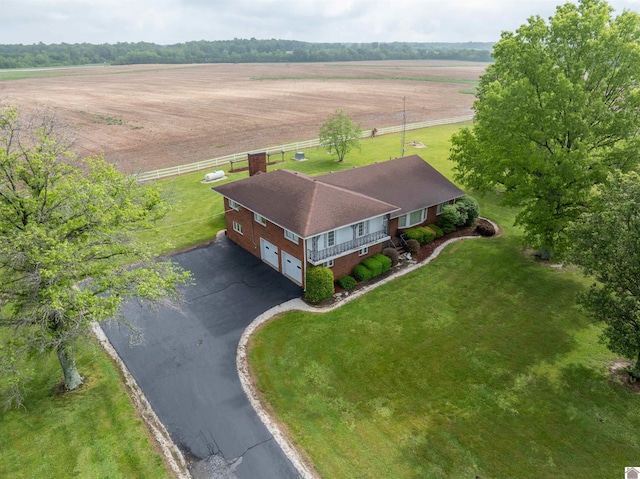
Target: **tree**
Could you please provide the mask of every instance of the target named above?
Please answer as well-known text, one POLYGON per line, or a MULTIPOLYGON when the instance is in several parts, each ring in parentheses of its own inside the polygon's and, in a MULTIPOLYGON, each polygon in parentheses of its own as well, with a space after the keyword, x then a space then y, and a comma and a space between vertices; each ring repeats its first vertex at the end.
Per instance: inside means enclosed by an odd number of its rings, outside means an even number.
POLYGON ((336 153, 338 157, 338 162, 343 162, 346 154, 354 148, 360 148, 359 140, 362 133, 362 128, 356 124, 341 110, 337 110, 329 116, 321 126, 319 134, 320 145, 327 148, 330 153, 336 153))
POLYGON ((608 173, 615 170, 628 171, 637 166, 640 150, 639 132, 640 95, 637 87, 640 80, 640 17, 636 12, 626 11, 614 18, 610 6, 602 0, 582 0, 578 4, 568 3, 559 7, 547 23, 538 16, 532 17, 514 33, 505 32, 494 48, 495 63, 489 66, 481 79, 474 108, 476 116, 473 126, 454 134, 451 158, 455 163, 456 178, 467 186, 482 192, 497 189, 502 192, 504 204, 521 208, 515 223, 524 226, 526 238, 531 244, 561 252, 567 245, 565 231, 569 222, 590 206, 592 187, 606 182, 608 173))
POLYGON ((149 247, 135 240, 134 233, 165 213, 168 209, 155 188, 137 185, 134 178, 122 175, 98 156, 77 160, 68 150, 69 145, 56 134, 54 117, 43 115, 32 121, 23 121, 15 108, 0 108, 0 318, 2 349, 0 368, 10 388, 7 404, 20 404, 24 359, 29 354, 41 355, 55 350, 63 371, 65 387, 69 390, 77 389, 83 382, 75 364, 74 347, 79 339, 87 335, 91 324, 113 318, 125 321, 117 312, 124 300, 134 298, 152 303, 177 296, 179 285, 189 280, 190 275, 170 261, 155 262, 150 258, 149 247), (126 267, 135 262, 137 267, 126 267))
POLYGON ((578 302, 596 319, 605 323, 601 339, 611 351, 634 360, 635 364, 632 374, 640 379, 640 174, 633 172, 625 175, 614 174, 606 187, 599 188, 592 210, 583 214, 569 230, 569 237, 574 244, 568 257, 571 262, 582 267, 585 273, 593 276, 597 283, 592 285, 589 290, 578 297, 578 302))

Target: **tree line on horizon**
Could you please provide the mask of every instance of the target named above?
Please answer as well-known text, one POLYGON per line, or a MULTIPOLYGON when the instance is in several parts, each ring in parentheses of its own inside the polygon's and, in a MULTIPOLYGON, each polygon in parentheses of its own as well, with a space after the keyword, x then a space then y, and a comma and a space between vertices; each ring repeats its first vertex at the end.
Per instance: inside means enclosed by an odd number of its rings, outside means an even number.
POLYGON ((236 39, 230 40, 208 41, 195 41, 170 45, 160 45, 148 42, 104 44, 83 43, 79 44, 8 44, 0 45, 0 69, 50 67, 105 63, 113 65, 158 63, 171 64, 202 63, 306 62, 360 61, 385 60, 411 60, 434 59, 490 62, 493 43, 483 42, 452 43, 384 42, 358 43, 313 43, 291 40, 278 40, 236 39))

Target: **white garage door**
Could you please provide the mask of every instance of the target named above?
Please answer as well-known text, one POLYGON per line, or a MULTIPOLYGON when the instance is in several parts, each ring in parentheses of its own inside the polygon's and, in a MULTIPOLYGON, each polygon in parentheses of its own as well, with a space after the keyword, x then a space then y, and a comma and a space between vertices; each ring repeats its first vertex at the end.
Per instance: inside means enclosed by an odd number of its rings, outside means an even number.
POLYGON ((277 270, 279 270, 279 266, 278 249, 276 246, 260 237, 261 253, 261 257, 265 262, 273 267, 277 270))
POLYGON ((302 268, 301 261, 284 251, 282 253, 282 261, 283 265, 282 270, 283 274, 297 283, 302 285, 302 268))

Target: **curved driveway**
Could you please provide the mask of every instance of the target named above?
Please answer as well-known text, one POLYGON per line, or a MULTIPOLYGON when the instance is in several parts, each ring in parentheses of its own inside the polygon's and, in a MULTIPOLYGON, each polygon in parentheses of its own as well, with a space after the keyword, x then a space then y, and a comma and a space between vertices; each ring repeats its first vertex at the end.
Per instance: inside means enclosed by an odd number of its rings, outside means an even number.
POLYGON ((167 306, 151 311, 131 302, 124 310, 126 319, 142 330, 142 344, 130 344, 129 328, 115 324, 103 325, 103 330, 134 377, 174 442, 193 463, 191 470, 193 477, 217 479, 278 479, 297 478, 298 474, 253 410, 241 387, 236 368, 236 349, 243 330, 256 316, 276 305, 301 295, 301 289, 261 261, 232 243, 224 236, 211 245, 175 255, 172 259, 193 273, 196 284, 185 290, 185 302, 179 305, 167 306))

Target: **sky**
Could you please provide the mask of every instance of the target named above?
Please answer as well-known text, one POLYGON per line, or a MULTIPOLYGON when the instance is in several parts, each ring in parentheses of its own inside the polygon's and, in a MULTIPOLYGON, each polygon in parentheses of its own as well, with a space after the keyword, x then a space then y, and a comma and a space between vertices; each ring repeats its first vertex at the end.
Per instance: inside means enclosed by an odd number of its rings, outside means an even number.
MULTIPOLYGON (((221 40, 237 38, 286 39, 314 42, 465 42, 469 41, 488 42, 498 41, 501 31, 514 31, 533 14, 548 18, 562 0, 284 0, 0 0, 0 44, 69 43, 108 43, 145 41, 164 45, 201 40, 221 40)), ((619 13, 624 9, 640 11, 640 0, 610 0, 609 4, 619 13)))

